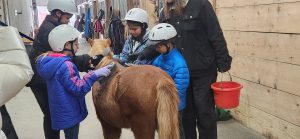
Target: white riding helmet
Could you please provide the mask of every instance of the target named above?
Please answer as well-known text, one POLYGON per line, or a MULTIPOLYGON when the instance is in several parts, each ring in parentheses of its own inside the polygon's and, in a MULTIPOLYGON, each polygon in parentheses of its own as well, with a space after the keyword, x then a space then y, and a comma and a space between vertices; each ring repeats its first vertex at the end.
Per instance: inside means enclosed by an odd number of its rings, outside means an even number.
POLYGON ((144 23, 148 24, 148 15, 146 11, 142 9, 138 8, 134 8, 130 9, 126 14, 125 19, 127 22, 127 20, 134 21, 142 23, 144 23))
POLYGON ((149 33, 149 38, 147 42, 147 44, 148 46, 155 45, 163 41, 166 41, 173 38, 177 35, 177 31, 176 30, 171 24, 165 23, 161 23, 159 24, 158 24, 151 29, 149 33))
POLYGON ((73 14, 77 14, 77 8, 74 0, 49 0, 47 6, 48 11, 50 12, 56 9, 60 10, 65 13, 73 14))
POLYGON ((63 51, 66 42, 72 41, 79 37, 80 33, 79 31, 72 26, 64 24, 56 27, 49 33, 48 41, 53 51, 57 51, 58 52, 63 51))

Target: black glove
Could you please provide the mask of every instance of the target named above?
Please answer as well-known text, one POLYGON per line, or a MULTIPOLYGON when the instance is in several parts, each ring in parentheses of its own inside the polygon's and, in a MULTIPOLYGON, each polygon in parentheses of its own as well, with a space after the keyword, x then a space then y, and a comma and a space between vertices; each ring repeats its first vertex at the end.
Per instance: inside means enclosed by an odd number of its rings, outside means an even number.
POLYGON ((136 53, 129 55, 127 61, 130 63, 134 62, 138 57, 139 55, 139 53, 136 53))
POLYGON ((218 71, 222 73, 226 72, 230 70, 231 66, 229 65, 230 66, 225 66, 221 68, 218 68, 218 71))
POLYGON ((222 73, 229 71, 231 67, 232 58, 230 56, 227 60, 223 60, 221 64, 221 61, 218 65, 218 71, 222 73))
POLYGON ((81 55, 72 57, 72 60, 75 65, 76 65, 77 69, 81 72, 87 72, 92 69, 90 66, 90 56, 87 54, 83 54, 85 55, 81 55))
POLYGON ((95 68, 97 66, 100 61, 101 61, 104 56, 100 54, 95 56, 94 56, 90 58, 91 62, 91 63, 95 68))
POLYGON ((143 60, 147 59, 148 60, 152 60, 157 57, 160 53, 156 51, 155 47, 151 46, 146 47, 144 50, 143 50, 138 58, 139 60, 143 60))

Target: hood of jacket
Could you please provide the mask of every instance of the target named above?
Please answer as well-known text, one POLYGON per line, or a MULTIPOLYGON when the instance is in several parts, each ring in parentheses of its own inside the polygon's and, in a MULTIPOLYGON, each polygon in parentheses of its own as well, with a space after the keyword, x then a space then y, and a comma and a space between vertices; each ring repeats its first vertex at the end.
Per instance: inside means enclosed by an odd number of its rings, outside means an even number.
POLYGON ((62 54, 58 54, 56 53, 54 54, 47 54, 39 56, 36 62, 37 71, 42 78, 47 79, 51 79, 55 74, 62 64, 66 61, 71 60, 71 58, 62 54))

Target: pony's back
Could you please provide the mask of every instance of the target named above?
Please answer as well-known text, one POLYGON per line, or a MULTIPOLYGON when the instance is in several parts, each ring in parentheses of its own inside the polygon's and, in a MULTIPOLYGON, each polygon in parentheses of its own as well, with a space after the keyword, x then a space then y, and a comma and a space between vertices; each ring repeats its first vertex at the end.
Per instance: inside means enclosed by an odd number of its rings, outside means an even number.
POLYGON ((179 136, 178 127, 178 105, 179 101, 177 91, 175 85, 170 76, 160 69, 156 67, 147 65, 141 66, 133 66, 123 69, 113 76, 111 80, 102 87, 103 90, 99 94, 103 96, 98 98, 97 102, 102 104, 95 104, 98 118, 103 120, 119 128, 131 128, 134 132, 138 132, 147 128, 154 133, 155 129, 159 128, 159 136, 163 139, 175 139, 179 136))
MULTIPOLYGON (((137 66, 133 66, 126 68, 117 63, 113 69, 111 75, 100 84, 96 82, 93 87, 93 98, 96 112, 102 126, 105 139, 119 139, 121 132, 121 128, 130 128, 134 133, 136 139, 154 139, 155 129, 158 129, 159 137, 161 139, 179 139, 178 108, 179 100, 177 91, 174 83, 171 77, 159 68, 149 65, 137 66)), ((96 40, 90 52, 91 56, 103 54, 105 49, 109 48, 110 40, 96 40)), ((112 61, 112 53, 108 53, 95 68, 103 67, 112 61)))

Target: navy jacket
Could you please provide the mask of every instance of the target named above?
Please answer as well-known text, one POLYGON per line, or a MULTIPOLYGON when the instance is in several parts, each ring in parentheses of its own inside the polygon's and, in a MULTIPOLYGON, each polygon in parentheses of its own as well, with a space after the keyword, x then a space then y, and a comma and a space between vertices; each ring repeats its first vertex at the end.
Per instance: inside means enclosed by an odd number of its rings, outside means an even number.
POLYGON ((222 31, 218 21, 217 17, 211 4, 208 0, 189 0, 181 16, 175 14, 174 10, 171 11, 170 19, 166 17, 162 11, 160 17, 160 22, 166 22, 172 24, 176 28, 178 35, 176 36, 175 43, 177 48, 182 54, 186 61, 192 76, 197 76, 202 75, 207 73, 205 72, 211 72, 217 69, 221 72, 224 72, 230 69, 232 59, 228 52, 227 45, 222 31))

